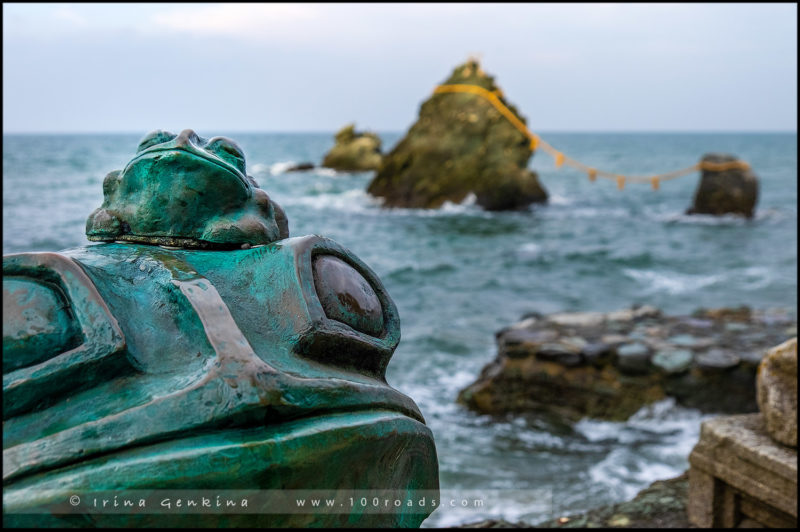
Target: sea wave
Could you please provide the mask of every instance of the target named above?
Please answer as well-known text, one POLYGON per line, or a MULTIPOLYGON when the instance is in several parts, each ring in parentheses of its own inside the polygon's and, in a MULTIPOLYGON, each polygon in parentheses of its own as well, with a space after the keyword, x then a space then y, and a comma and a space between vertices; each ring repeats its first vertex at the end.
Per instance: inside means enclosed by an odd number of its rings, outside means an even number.
POLYGON ((644 286, 646 295, 658 292, 666 292, 673 295, 686 293, 695 291, 702 288, 707 287, 724 280, 725 274, 693 275, 651 270, 639 270, 628 268, 622 270, 625 275, 644 286))
POLYGON ((774 279, 774 273, 770 268, 763 266, 749 266, 744 268, 734 269, 729 269, 725 272, 713 274, 686 274, 661 270, 645 270, 626 268, 622 270, 625 275, 643 285, 646 294, 663 292, 674 295, 688 293, 701 289, 724 283, 745 291, 760 290, 770 285, 774 279))
POLYGON ((696 214, 687 214, 683 211, 679 212, 674 211, 649 214, 649 218, 655 221, 670 224, 681 224, 707 226, 740 226, 762 222, 772 222, 781 220, 783 215, 781 211, 777 209, 756 209, 754 216, 750 219, 739 215, 731 214, 718 215, 696 214))
POLYGON ((679 475, 688 468, 688 456, 698 440, 701 422, 713 416, 702 414, 696 410, 678 406, 672 397, 644 407, 624 422, 613 422, 585 419, 577 422, 574 428, 588 440, 612 445, 613 449, 605 458, 589 469, 589 476, 593 482, 606 486, 619 501, 633 498, 637 492, 657 480, 672 478, 679 475))

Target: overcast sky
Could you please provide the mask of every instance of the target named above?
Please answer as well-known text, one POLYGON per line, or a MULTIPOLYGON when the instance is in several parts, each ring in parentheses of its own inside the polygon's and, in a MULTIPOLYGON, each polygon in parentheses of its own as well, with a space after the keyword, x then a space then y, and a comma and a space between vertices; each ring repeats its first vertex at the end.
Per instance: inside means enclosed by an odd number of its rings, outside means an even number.
POLYGON ((201 131, 334 131, 347 122, 379 131, 403 131, 416 119, 419 105, 458 63, 475 53, 536 131, 797 131, 797 4, 787 4, 105 4, 4 4, 3 9, 3 132, 144 132, 159 128, 179 131, 188 127, 201 131))

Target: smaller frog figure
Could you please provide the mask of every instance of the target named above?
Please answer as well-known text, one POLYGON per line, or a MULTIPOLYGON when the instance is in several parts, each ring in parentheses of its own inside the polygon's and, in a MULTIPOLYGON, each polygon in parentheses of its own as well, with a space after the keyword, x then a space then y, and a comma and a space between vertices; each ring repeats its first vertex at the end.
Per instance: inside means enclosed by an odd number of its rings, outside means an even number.
POLYGON ((202 138, 189 128, 177 135, 163 130, 152 131, 142 139, 134 157, 123 170, 110 172, 103 182, 104 203, 88 217, 86 229, 87 238, 92 241, 127 241, 187 248, 228 249, 266 244, 289 237, 288 222, 284 212, 252 178, 246 174, 245 157, 237 143, 225 137, 202 138))

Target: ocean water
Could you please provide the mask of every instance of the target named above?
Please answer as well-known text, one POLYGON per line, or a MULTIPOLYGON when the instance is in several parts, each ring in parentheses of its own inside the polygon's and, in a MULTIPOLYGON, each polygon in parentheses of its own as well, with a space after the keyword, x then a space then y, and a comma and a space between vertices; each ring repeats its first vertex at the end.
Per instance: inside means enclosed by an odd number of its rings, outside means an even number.
MULTIPOLYGON (((797 134, 542 134, 543 138, 572 157, 596 167, 628 174, 647 174, 691 166, 706 152, 732 152, 750 163, 761 182, 756 218, 684 216, 698 181, 697 173, 662 184, 660 191, 632 183, 620 192, 612 181, 591 182, 572 169, 556 169, 549 155, 535 154, 530 163, 550 195, 550 202, 521 212, 487 213, 468 201, 436 210, 381 208, 379 202, 364 193, 371 173, 339 173, 326 169, 286 174, 289 163, 318 162, 332 145, 332 134, 265 134, 198 131, 202 136, 228 135, 245 149, 249 172, 287 212, 292 236, 315 233, 333 238, 354 252, 377 272, 399 307, 403 337, 388 370, 387 381, 416 400, 434 433, 440 461, 442 489, 487 491, 487 505, 474 510, 439 508, 424 526, 447 526, 491 517, 534 522, 626 499, 654 480, 675 476, 687 468, 687 456, 698 437, 701 414, 666 401, 642 410, 624 424, 584 420, 571 427, 537 415, 496 418, 475 415, 454 403, 458 390, 469 384, 495 355, 494 332, 532 311, 544 312, 622 309, 639 302, 655 305, 670 313, 689 312, 699 307, 748 305, 754 308, 786 308, 796 317, 797 283, 797 134), (544 509, 523 497, 511 497, 513 490, 545 490, 553 503, 544 509)), ((3 253, 55 250, 87 244, 84 234, 86 216, 102 203, 102 177, 130 160, 141 134, 89 135, 3 135, 3 253)), ((401 138, 399 133, 383 133, 385 150, 401 138)))

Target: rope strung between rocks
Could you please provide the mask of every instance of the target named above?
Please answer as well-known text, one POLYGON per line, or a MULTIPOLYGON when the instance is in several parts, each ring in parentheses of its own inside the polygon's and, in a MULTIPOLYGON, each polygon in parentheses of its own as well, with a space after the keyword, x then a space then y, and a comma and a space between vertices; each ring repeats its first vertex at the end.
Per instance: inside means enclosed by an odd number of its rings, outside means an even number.
POLYGON ((547 143, 536 134, 530 131, 525 125, 501 100, 502 91, 490 91, 480 86, 464 84, 438 85, 434 90, 434 94, 457 93, 465 93, 477 95, 485 99, 518 130, 529 139, 531 151, 535 151, 539 148, 551 155, 554 159, 556 168, 566 165, 579 169, 586 173, 590 181, 594 182, 599 177, 615 180, 619 189, 623 189, 627 182, 636 183, 650 183, 653 188, 657 190, 661 181, 671 180, 700 170, 717 171, 717 172, 735 169, 748 170, 749 166, 746 162, 739 160, 722 163, 703 161, 689 167, 665 173, 645 176, 627 176, 596 169, 567 156, 547 143))

